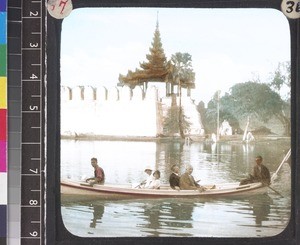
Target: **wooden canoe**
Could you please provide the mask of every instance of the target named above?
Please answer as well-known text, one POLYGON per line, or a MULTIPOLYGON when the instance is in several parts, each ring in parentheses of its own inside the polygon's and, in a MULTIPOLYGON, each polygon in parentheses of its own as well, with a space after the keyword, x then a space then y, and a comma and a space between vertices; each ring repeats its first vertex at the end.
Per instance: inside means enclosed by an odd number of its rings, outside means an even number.
POLYGON ((84 182, 68 180, 61 180, 61 193, 65 200, 69 199, 67 198, 75 199, 81 196, 83 200, 89 197, 95 197, 95 199, 111 199, 134 198, 163 198, 170 197, 168 198, 189 197, 208 197, 231 196, 248 195, 265 193, 267 190, 267 186, 264 186, 261 182, 248 184, 240 186, 238 182, 234 183, 218 184, 214 185, 214 189, 212 185, 203 186, 207 188, 207 190, 201 192, 197 190, 172 190, 169 186, 165 185, 158 189, 145 189, 133 188, 128 185, 116 185, 110 184, 100 185, 96 184, 91 186, 84 182))

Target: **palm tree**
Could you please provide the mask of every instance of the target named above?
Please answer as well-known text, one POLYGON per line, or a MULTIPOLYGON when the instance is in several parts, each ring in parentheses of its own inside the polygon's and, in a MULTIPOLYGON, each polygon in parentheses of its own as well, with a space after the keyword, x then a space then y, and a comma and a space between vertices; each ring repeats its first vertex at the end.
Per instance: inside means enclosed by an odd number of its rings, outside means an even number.
POLYGON ((173 67, 173 71, 172 78, 173 76, 172 87, 172 92, 173 90, 173 86, 176 85, 178 86, 179 104, 178 122, 179 126, 179 130, 181 138, 185 138, 183 127, 183 121, 182 121, 184 117, 181 102, 181 87, 186 88, 189 90, 195 87, 195 73, 193 72, 192 63, 192 57, 190 54, 177 52, 171 56, 171 63, 173 67))

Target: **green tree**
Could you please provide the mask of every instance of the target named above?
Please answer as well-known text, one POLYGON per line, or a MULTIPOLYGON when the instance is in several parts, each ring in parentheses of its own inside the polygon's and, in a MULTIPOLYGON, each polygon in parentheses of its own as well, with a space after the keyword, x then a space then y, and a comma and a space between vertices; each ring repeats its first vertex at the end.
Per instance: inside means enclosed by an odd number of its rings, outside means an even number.
POLYGON ((279 93, 280 93, 280 91, 284 89, 288 90, 287 96, 286 100, 289 101, 290 99, 291 79, 291 64, 288 60, 287 62, 281 62, 279 63, 277 68, 274 73, 272 73, 269 85, 276 91, 279 93))
MULTIPOLYGON (((288 61, 284 62, 279 63, 277 68, 271 77, 271 81, 269 85, 277 92, 281 94, 281 95, 287 103, 283 106, 282 112, 285 117, 281 119, 284 122, 290 127, 290 120, 291 107, 290 103, 291 99, 291 63, 288 61)), ((290 132, 290 128, 286 129, 290 132)))
MULTIPOLYGON (((214 96, 209 102, 205 111, 205 113, 203 113, 204 117, 203 121, 205 122, 205 129, 207 133, 216 133, 217 127, 217 116, 218 100, 217 91, 214 96)), ((237 130, 238 132, 241 130, 240 127, 238 120, 228 109, 226 105, 227 102, 224 99, 224 97, 220 97, 222 98, 219 98, 219 121, 221 122, 225 120, 227 120, 232 127, 234 132, 235 131, 237 130)))
POLYGON ((174 83, 184 88, 194 88, 195 86, 195 74, 193 70, 192 63, 192 57, 190 54, 186 53, 177 52, 171 56, 171 63, 174 67, 173 72, 173 77, 174 83))
POLYGON ((237 84, 230 88, 230 93, 224 94, 226 95, 221 98, 222 110, 228 112, 239 120, 243 118, 251 117, 255 117, 264 122, 268 122, 270 118, 275 117, 281 122, 285 130, 285 135, 290 135, 290 121, 284 112, 284 110, 288 105, 280 96, 277 92, 273 91, 268 84, 260 83, 249 81, 249 82, 237 84))
POLYGON ((181 108, 180 110, 179 106, 175 105, 173 105, 168 109, 167 116, 165 117, 164 124, 164 130, 167 135, 172 136, 179 133, 181 137, 181 135, 180 131, 188 130, 190 127, 190 122, 189 122, 184 114, 184 110, 181 108), (183 110, 182 111, 182 112, 179 111, 183 110), (179 122, 180 120, 180 124, 179 122))
POLYGON ((197 110, 199 113, 201 117, 201 121, 203 125, 204 129, 204 130, 206 133, 210 133, 210 127, 209 129, 210 123, 207 121, 206 114, 207 109, 205 107, 205 103, 202 101, 200 101, 197 106, 197 110))

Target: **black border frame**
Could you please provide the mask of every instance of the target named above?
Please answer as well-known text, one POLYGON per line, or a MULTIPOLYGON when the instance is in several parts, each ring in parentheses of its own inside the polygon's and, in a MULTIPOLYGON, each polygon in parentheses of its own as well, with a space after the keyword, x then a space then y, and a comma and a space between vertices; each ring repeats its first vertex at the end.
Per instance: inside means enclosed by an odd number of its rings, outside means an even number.
MULTIPOLYGON (((157 237, 145 238, 126 237, 114 238, 83 238, 72 235, 65 227, 62 220, 60 198, 60 47, 62 20, 55 19, 47 14, 46 55, 47 59, 46 70, 47 81, 46 86, 46 147, 46 154, 45 158, 46 166, 46 210, 45 215, 46 217, 45 244, 101 244, 114 245, 127 244, 136 245, 141 244, 146 245, 155 244, 179 244, 192 245, 196 244, 207 245, 227 245, 232 244, 255 245, 259 244, 270 245, 293 245, 300 244, 300 233, 299 229, 300 219, 300 195, 295 195, 300 192, 300 163, 298 163, 300 155, 299 141, 300 115, 300 95, 300 77, 300 20, 289 19, 291 38, 291 120, 292 170, 292 194, 291 219, 286 229, 281 233, 275 236, 260 238, 164 238, 157 237)), ((185 8, 271 8, 280 10, 281 0, 161 0, 116 0, 112 1, 108 0, 73 0, 73 8, 92 7, 159 7, 174 8, 178 7, 185 8)))

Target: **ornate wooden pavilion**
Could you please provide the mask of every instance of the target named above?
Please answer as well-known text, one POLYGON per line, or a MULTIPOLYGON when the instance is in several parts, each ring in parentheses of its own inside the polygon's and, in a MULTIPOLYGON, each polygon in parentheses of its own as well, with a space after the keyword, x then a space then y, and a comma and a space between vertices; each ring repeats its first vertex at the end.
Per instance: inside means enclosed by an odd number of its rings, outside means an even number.
POLYGON ((194 80, 186 79, 180 79, 176 71, 176 67, 169 60, 168 62, 163 49, 160 34, 158 20, 154 34, 152 45, 149 49, 150 53, 146 55, 147 62, 140 62, 140 69, 136 68, 135 71, 128 70, 127 75, 119 74, 119 86, 123 86, 126 85, 133 89, 137 86, 140 86, 145 94, 149 82, 160 83, 165 83, 166 87, 166 96, 174 95, 174 87, 179 86, 183 88, 187 88, 189 90, 195 88, 194 80))

